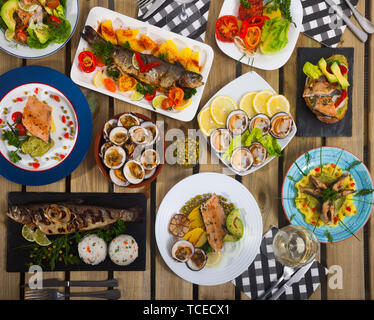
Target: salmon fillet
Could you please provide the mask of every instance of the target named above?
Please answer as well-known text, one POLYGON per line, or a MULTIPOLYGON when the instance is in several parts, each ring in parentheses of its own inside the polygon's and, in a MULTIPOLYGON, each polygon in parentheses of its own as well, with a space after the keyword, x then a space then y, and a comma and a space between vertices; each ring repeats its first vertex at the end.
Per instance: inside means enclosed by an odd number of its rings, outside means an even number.
POLYGON ((24 109, 23 114, 22 122, 26 129, 34 136, 40 139, 46 143, 49 143, 51 123, 52 119, 52 108, 46 104, 40 101, 36 98, 32 96, 29 96, 24 109))
POLYGON ((303 97, 318 96, 332 96, 340 93, 338 89, 337 88, 338 84, 336 83, 332 83, 328 82, 326 78, 322 76, 318 79, 312 81, 308 83, 305 87, 304 94, 303 92, 303 97))
POLYGON ((221 251, 224 244, 223 239, 226 233, 224 228, 226 217, 224 210, 217 196, 214 193, 213 196, 205 203, 200 207, 201 212, 206 229, 207 233, 208 241, 211 247, 217 252, 221 251))

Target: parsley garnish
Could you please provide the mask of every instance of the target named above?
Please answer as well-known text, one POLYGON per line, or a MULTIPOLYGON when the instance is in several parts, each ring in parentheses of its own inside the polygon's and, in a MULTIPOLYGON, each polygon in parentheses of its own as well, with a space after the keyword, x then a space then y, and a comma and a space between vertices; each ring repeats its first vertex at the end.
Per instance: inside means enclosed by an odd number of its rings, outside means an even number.
POLYGON ((361 190, 357 193, 354 195, 358 197, 362 196, 365 196, 373 193, 374 191, 374 189, 363 189, 361 190))
POLYGON ((182 88, 184 92, 184 100, 188 100, 189 99, 197 93, 197 90, 194 88, 182 88))
POLYGON ((93 47, 93 52, 95 56, 98 56, 102 58, 104 64, 108 66, 112 64, 113 62, 112 56, 113 48, 113 44, 109 42, 97 42, 99 43, 95 43, 91 46, 93 47))
POLYGON ((106 70, 106 74, 110 77, 115 78, 113 79, 118 79, 120 76, 120 72, 116 69, 111 68, 107 68, 106 70))
POLYGON ((251 5, 249 1, 247 0, 240 0, 240 4, 244 7, 248 9, 252 8, 251 7, 251 5))
POLYGON ((348 172, 356 166, 361 164, 362 162, 358 160, 354 161, 346 170, 347 172, 348 170, 348 172))
POLYGON ((131 47, 129 41, 127 41, 121 46, 125 49, 129 49, 130 51, 131 47))
POLYGON ((332 188, 327 188, 323 190, 322 199, 323 203, 324 202, 331 200, 329 201, 336 201, 338 197, 338 192, 331 189, 332 188))

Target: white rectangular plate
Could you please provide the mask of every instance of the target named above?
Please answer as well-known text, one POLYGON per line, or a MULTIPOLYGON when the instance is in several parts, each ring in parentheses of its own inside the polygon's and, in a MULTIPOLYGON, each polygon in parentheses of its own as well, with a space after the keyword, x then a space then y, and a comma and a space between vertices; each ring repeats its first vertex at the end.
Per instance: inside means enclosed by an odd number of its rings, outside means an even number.
POLYGON ((139 29, 139 33, 147 34, 154 42, 162 42, 167 40, 171 40, 178 46, 179 50, 188 47, 195 51, 199 51, 200 59, 200 64, 203 68, 201 73, 203 77, 204 85, 198 88, 190 106, 179 112, 166 111, 161 109, 154 110, 151 103, 144 99, 140 101, 132 101, 130 98, 132 92, 122 92, 118 91, 113 94, 104 88, 96 88, 93 83, 94 72, 87 74, 80 70, 78 58, 79 53, 90 47, 85 40, 81 38, 78 47, 72 66, 71 73, 71 78, 76 84, 112 97, 161 114, 181 121, 188 122, 192 120, 196 115, 203 92, 213 61, 214 53, 211 47, 205 44, 165 30, 102 7, 96 7, 90 10, 85 26, 89 25, 96 29, 100 23, 110 19, 112 21, 114 29, 122 28, 139 29))
MULTIPOLYGON (((272 55, 265 55, 259 52, 254 57, 253 67, 265 70, 275 70, 281 68, 289 59, 296 45, 299 36, 302 23, 303 13, 303 9, 300 0, 291 0, 291 5, 290 9, 292 17, 296 25, 291 24, 288 35, 288 45, 280 51, 272 55)), ((216 38, 217 45, 225 54, 234 59, 237 60, 241 59, 241 62, 248 65, 253 63, 249 59, 245 57, 242 59, 243 54, 234 43, 227 43, 220 41, 216 38)), ((225 0, 224 2, 219 16, 230 15, 238 16, 238 11, 240 0, 225 0)))
MULTIPOLYGON (((231 82, 224 87, 214 95, 202 109, 200 112, 206 108, 209 108, 211 102, 216 96, 225 95, 232 97, 238 104, 241 99, 247 92, 254 91, 269 90, 275 93, 277 92, 260 76, 256 72, 252 71, 245 74, 231 82)), ((227 163, 211 148, 211 152, 213 152, 231 171, 238 175, 243 176, 250 174, 267 165, 271 161, 276 157, 268 157, 265 162, 261 166, 253 167, 249 170, 244 172, 239 172, 235 170, 227 163)), ((278 139, 278 142, 282 150, 286 147, 293 138, 297 131, 296 125, 294 125, 293 129, 288 137, 283 139, 278 139)), ((207 138, 206 136, 203 137, 207 138)))

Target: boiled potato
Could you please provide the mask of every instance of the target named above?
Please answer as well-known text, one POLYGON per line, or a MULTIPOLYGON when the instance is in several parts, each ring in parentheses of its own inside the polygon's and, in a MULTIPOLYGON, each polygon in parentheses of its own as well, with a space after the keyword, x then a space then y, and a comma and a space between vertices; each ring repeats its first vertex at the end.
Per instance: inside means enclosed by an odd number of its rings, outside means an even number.
POLYGON ((200 212, 200 207, 196 207, 198 208, 193 209, 188 216, 188 219, 191 221, 190 230, 197 228, 203 228, 204 230, 205 226, 200 212))
POLYGON ((201 228, 196 228, 186 233, 186 234, 183 239, 190 242, 196 247, 201 246, 205 243, 207 239, 206 232, 201 228))
POLYGON ((101 32, 102 36, 106 41, 110 42, 114 45, 116 45, 118 44, 117 40, 113 27, 112 22, 111 20, 107 20, 101 24, 101 32))
POLYGON ((115 32, 115 34, 117 38, 118 44, 121 46, 125 44, 126 42, 134 39, 138 36, 139 32, 139 30, 137 29, 117 29, 115 32))
POLYGON ((157 45, 151 38, 144 34, 142 34, 139 41, 141 44, 145 49, 145 50, 152 51, 157 47, 157 45))
POLYGON ((186 47, 178 53, 178 61, 186 68, 189 61, 192 55, 192 50, 190 48, 186 47))
POLYGON ((200 73, 199 56, 199 52, 197 51, 191 55, 191 57, 188 62, 187 65, 186 69, 189 71, 195 72, 196 73, 200 73))

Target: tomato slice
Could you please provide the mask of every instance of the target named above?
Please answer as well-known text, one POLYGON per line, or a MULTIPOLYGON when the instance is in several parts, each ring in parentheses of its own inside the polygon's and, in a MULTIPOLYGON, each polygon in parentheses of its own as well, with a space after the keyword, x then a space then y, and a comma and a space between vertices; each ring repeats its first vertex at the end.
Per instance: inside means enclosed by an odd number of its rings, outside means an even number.
POLYGON ((24 126, 22 125, 24 124, 18 123, 15 126, 16 130, 18 131, 18 135, 21 136, 27 135, 26 134, 26 130, 24 126))
POLYGON ((54 9, 58 7, 60 3, 59 0, 47 0, 46 2, 46 6, 52 9, 54 9))
POLYGON ((234 16, 230 15, 226 15, 221 17, 216 21, 215 32, 216 30, 216 35, 219 40, 223 42, 232 42, 234 41, 234 37, 238 35, 239 34, 239 30, 238 19, 234 16))

